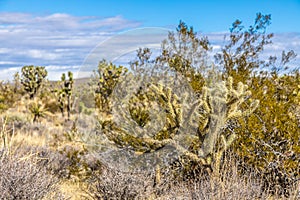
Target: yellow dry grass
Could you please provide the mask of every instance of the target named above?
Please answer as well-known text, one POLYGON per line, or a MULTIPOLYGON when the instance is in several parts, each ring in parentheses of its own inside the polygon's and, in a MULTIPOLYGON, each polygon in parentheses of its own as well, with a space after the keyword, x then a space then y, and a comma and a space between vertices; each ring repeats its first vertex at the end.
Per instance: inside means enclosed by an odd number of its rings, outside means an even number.
POLYGON ((71 200, 87 200, 94 199, 89 195, 88 194, 88 186, 86 183, 70 181, 71 180, 67 180, 60 183, 60 190, 64 195, 66 197, 71 200))

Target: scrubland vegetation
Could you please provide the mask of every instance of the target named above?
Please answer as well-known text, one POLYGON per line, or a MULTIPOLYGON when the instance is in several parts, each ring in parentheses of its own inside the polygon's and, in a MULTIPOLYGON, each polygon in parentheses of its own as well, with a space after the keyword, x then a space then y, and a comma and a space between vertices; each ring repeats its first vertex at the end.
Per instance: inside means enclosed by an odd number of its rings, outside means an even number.
POLYGON ((212 47, 208 39, 195 33, 193 29, 181 21, 175 32, 170 32, 168 38, 162 42, 161 55, 153 58, 150 49, 140 48, 135 59, 130 63, 130 69, 99 59, 99 65, 93 76, 89 79, 79 81, 74 78, 72 73, 62 74, 61 81, 56 82, 47 80, 47 72, 44 67, 24 66, 20 73, 15 74, 13 82, 0 82, 0 143, 0 199, 255 199, 299 199, 300 175, 300 76, 299 69, 289 69, 288 64, 296 55, 293 51, 283 52, 281 58, 274 57, 262 58, 264 47, 272 42, 273 34, 268 34, 266 29, 270 24, 271 16, 258 13, 254 25, 246 29, 239 20, 234 22, 222 48, 214 57, 214 61, 208 63, 208 55, 212 53, 212 47))

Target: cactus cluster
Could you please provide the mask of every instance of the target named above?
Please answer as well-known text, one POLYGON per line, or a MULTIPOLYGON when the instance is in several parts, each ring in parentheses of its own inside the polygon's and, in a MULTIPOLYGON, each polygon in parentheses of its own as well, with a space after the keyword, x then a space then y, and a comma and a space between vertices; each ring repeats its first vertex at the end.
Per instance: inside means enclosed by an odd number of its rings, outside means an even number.
POLYGON ((249 107, 245 109, 242 108, 242 105, 246 99, 250 97, 251 93, 243 83, 239 82, 235 90, 233 86, 233 81, 230 76, 227 81, 216 84, 212 87, 204 87, 200 104, 205 114, 199 113, 201 121, 201 126, 204 127, 201 131, 205 134, 202 145, 198 152, 198 156, 205 159, 205 164, 211 164, 211 161, 214 161, 214 167, 217 171, 220 164, 220 160, 225 150, 229 148, 237 136, 234 132, 225 135, 224 130, 232 124, 234 120, 247 117, 258 107, 259 101, 257 100, 253 101, 249 107))
MULTIPOLYGON (((106 134, 108 139, 123 147, 129 146, 137 152, 143 153, 156 151, 166 146, 173 146, 179 154, 184 156, 192 161, 209 167, 217 172, 220 166, 220 162, 223 154, 231 145, 237 136, 234 132, 230 133, 223 131, 236 121, 249 115, 256 109, 260 102, 254 100, 248 108, 243 108, 242 106, 246 99, 250 98, 251 94, 246 85, 239 82, 235 90, 232 79, 230 76, 227 81, 223 81, 209 85, 203 87, 201 96, 189 105, 184 105, 182 100, 171 88, 158 83, 150 83, 146 94, 135 97, 129 103, 134 105, 129 106, 131 112, 135 117, 143 113, 144 119, 139 121, 140 125, 144 125, 149 122, 154 129, 155 125, 149 120, 149 116, 146 109, 153 101, 157 101, 158 105, 163 109, 165 120, 164 127, 155 134, 150 135, 148 130, 144 134, 136 133, 140 129, 124 127, 114 124, 114 118, 109 121, 109 130, 102 132, 106 134)), ((156 123, 162 120, 157 118, 156 123)), ((125 120, 131 120, 125 117, 125 120)))

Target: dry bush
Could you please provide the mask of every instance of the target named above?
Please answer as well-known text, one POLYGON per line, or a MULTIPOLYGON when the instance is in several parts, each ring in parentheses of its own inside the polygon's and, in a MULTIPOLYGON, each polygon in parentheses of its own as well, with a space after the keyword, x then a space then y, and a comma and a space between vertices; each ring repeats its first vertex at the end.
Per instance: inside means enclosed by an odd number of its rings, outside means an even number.
POLYGON ((276 193, 272 192, 271 188, 264 188, 264 177, 260 176, 255 172, 250 169, 243 174, 240 173, 239 166, 239 162, 233 158, 226 158, 220 174, 212 176, 207 176, 207 174, 197 174, 200 176, 197 180, 193 179, 187 180, 177 179, 171 171, 166 171, 161 173, 161 179, 159 183, 156 183, 155 173, 136 173, 132 172, 128 173, 123 173, 113 169, 105 168, 103 169, 101 174, 94 177, 95 187, 91 187, 90 192, 95 199, 163 199, 167 200, 172 199, 188 199, 186 200, 195 199, 201 199, 235 200, 239 199, 244 200, 249 199, 295 199, 299 198, 299 195, 296 184, 290 186, 289 196, 285 196, 280 193, 276 193))
POLYGON ((95 181, 95 186, 90 188, 90 192, 94 199, 105 199, 103 200, 110 199, 147 199, 153 192, 153 182, 150 175, 138 173, 131 172, 125 173, 121 172, 108 168, 103 168, 101 174, 102 175, 94 175, 95 181))
POLYGON ((261 190, 261 185, 259 180, 251 173, 243 175, 239 174, 236 163, 228 160, 222 167, 221 173, 217 175, 206 177, 201 177, 200 179, 187 181, 180 184, 173 185, 173 186, 167 195, 161 197, 161 199, 218 199, 222 200, 235 199, 253 199, 264 198, 265 194, 261 190))
POLYGON ((219 174, 212 176, 208 176, 205 174, 198 174, 198 180, 194 180, 182 181, 174 185, 173 183, 168 194, 159 198, 162 199, 218 199, 222 200, 235 199, 243 199, 241 200, 250 199, 295 199, 300 198, 299 183, 295 182, 290 184, 283 192, 273 187, 274 180, 270 180, 272 185, 266 186, 266 176, 254 170, 244 163, 236 156, 232 152, 228 152, 224 158, 224 161, 219 174))
POLYGON ((0 153, 0 199, 42 199, 48 195, 56 193, 57 186, 58 180, 52 176, 43 168, 39 167, 36 163, 36 158, 32 157, 34 155, 27 155, 27 157, 18 155, 7 155, 3 149, 0 153))

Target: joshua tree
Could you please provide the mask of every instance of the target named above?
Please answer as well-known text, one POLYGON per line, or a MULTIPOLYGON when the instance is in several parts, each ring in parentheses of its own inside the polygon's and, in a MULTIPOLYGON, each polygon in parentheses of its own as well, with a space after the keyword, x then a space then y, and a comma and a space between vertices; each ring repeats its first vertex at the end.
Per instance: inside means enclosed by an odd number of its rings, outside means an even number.
POLYGON ((54 91, 55 92, 57 93, 58 97, 59 108, 60 108, 63 118, 64 116, 64 109, 66 106, 67 110, 68 120, 70 120, 71 108, 71 99, 73 87, 74 82, 73 77, 73 73, 69 71, 68 74, 68 79, 67 81, 65 73, 62 74, 61 81, 61 88, 54 91))
POLYGON ((71 98, 73 86, 74 81, 73 78, 73 73, 69 71, 68 74, 68 80, 66 80, 64 75, 63 73, 62 80, 64 84, 64 91, 66 95, 67 101, 67 106, 68 120, 70 119, 71 107, 71 98))
POLYGON ((31 66, 26 66, 22 67, 21 72, 22 72, 21 77, 21 83, 24 87, 25 91, 29 94, 31 100, 32 99, 33 99, 42 85, 47 75, 47 71, 46 71, 45 67, 36 66, 30 65, 31 66))

